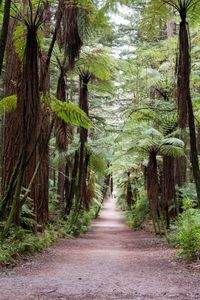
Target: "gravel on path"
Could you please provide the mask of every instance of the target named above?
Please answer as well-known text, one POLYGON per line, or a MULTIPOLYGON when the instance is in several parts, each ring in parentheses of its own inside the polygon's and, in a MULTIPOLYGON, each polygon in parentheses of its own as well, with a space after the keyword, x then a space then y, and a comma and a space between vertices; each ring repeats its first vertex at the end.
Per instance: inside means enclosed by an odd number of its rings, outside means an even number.
POLYGON ((51 300, 58 299, 62 300, 66 299, 73 300, 121 300, 128 299, 132 300, 153 299, 157 300, 174 299, 186 300, 193 299, 200 299, 200 270, 192 268, 190 270, 186 265, 179 262, 174 258, 174 250, 169 249, 164 243, 162 239, 156 237, 149 233, 130 230, 124 222, 123 216, 121 212, 117 207, 113 199, 109 198, 105 203, 100 218, 94 221, 89 232, 81 238, 66 240, 62 239, 53 247, 48 250, 29 259, 24 263, 16 267, 10 271, 0 273, 0 300, 51 300))

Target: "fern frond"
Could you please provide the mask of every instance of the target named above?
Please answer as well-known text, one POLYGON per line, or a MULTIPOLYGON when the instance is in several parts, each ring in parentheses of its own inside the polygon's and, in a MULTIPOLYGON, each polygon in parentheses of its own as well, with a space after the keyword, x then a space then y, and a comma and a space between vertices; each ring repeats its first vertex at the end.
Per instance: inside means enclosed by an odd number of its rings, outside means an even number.
POLYGON ((164 136, 167 136, 175 131, 177 127, 177 114, 173 113, 174 114, 170 113, 171 114, 160 115, 158 120, 159 122, 160 127, 161 131, 162 132, 164 136))
POLYGON ((65 102, 58 100, 53 100, 51 103, 51 110, 61 119, 67 123, 69 123, 73 125, 82 127, 88 129, 91 127, 91 123, 90 120, 83 110, 82 110, 77 106, 76 105, 71 103, 65 102))
POLYGON ((162 145, 160 148, 160 153, 165 156, 176 157, 184 156, 184 149, 180 147, 172 145, 162 145))
POLYGON ((90 160, 90 167, 94 172, 98 174, 102 174, 105 173, 107 167, 104 159, 99 155, 91 155, 90 160))
POLYGON ((159 148, 159 142, 151 138, 147 138, 140 141, 142 142, 139 142, 139 145, 138 145, 142 152, 143 151, 147 153, 154 152, 158 152, 159 148))
POLYGON ((177 147, 184 148, 184 142, 181 140, 180 139, 171 137, 172 138, 167 138, 163 140, 162 141, 161 146, 168 145, 176 146, 177 147))
POLYGON ((81 72, 88 72, 92 74, 92 76, 98 79, 103 80, 109 80, 110 78, 110 71, 109 67, 111 63, 108 56, 105 52, 103 48, 104 47, 98 46, 100 47, 92 48, 86 47, 82 53, 76 67, 78 71, 81 70, 81 72))

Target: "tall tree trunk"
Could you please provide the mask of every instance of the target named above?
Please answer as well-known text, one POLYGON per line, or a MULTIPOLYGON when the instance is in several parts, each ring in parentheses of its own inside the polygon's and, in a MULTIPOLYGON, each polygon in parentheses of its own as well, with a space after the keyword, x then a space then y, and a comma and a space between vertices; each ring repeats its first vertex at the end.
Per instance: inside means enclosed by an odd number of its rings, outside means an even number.
POLYGON ((40 113, 41 123, 40 136, 38 140, 37 151, 36 156, 37 154, 37 162, 40 161, 40 166, 36 178, 35 187, 34 210, 36 214, 36 219, 37 223, 44 224, 48 223, 49 217, 49 189, 48 191, 49 183, 49 140, 50 136, 49 132, 50 128, 49 119, 49 114, 44 108, 40 113))
POLYGON ((74 158, 74 162, 72 172, 70 184, 70 190, 69 194, 66 194, 66 206, 65 211, 66 215, 70 215, 69 214, 71 210, 75 193, 76 189, 76 181, 78 173, 79 163, 79 152, 77 151, 76 150, 74 158))
POLYGON ((162 198, 161 209, 164 215, 166 223, 167 228, 169 228, 170 218, 170 217, 174 217, 176 213, 175 200, 175 195, 176 197, 175 191, 175 187, 174 168, 174 157, 164 156, 163 159, 163 183, 162 190, 163 188, 162 194, 162 198), (169 210, 170 207, 170 212, 169 210))
MULTIPOLYGON (((186 16, 183 16, 183 20, 180 24, 179 31, 179 51, 177 61, 177 94, 178 116, 178 127, 185 130, 188 124, 188 112, 187 97, 188 93, 189 85, 190 68, 188 58, 189 60, 189 44, 187 38, 187 25, 185 20, 186 16)), ((186 181, 186 175, 187 161, 185 157, 180 157, 175 159, 175 181, 178 186, 182 186, 186 181)), ((180 138, 184 138, 181 135, 180 138)))
MULTIPOLYGON (((56 143, 59 150, 60 151, 66 151, 69 143, 73 135, 71 125, 67 124, 62 120, 58 117, 55 117, 55 127, 56 143)), ((68 197, 65 193, 69 193, 69 163, 67 158, 67 161, 62 163, 59 168, 58 181, 57 194, 63 208, 64 203, 64 199, 68 197)), ((65 71, 65 64, 64 62, 62 67, 60 64, 60 75, 58 80, 57 89, 57 98, 62 101, 66 101, 66 92, 65 71)))
POLYGON ((200 172, 198 160, 198 156, 196 136, 195 123, 191 96, 190 91, 190 77, 191 69, 190 48, 189 31, 188 24, 186 20, 187 10, 183 8, 180 11, 180 15, 181 19, 179 37, 179 66, 178 80, 180 80, 179 86, 183 88, 179 90, 178 99, 179 102, 179 95, 181 102, 180 107, 182 108, 181 112, 179 109, 179 119, 180 125, 185 126, 185 122, 187 122, 187 117, 184 111, 186 110, 188 113, 189 128, 190 136, 190 147, 191 153, 190 155, 196 189, 199 207, 200 205, 200 172))
POLYGON ((57 190, 58 202, 59 202, 61 207, 63 207, 64 203, 65 186, 65 165, 63 163, 59 166, 58 171, 58 175, 57 190))
POLYGON ((149 156, 149 162, 147 168, 147 194, 149 202, 151 215, 153 220, 155 232, 157 231, 156 226, 157 219, 158 213, 158 183, 157 164, 156 153, 152 152, 149 156))
POLYGON ((4 234, 7 233, 10 226, 14 222, 19 226, 21 204, 20 197, 25 169, 28 162, 35 150, 38 136, 38 127, 40 123, 39 114, 40 109, 39 88, 38 63, 38 49, 37 32, 38 28, 32 19, 28 25, 27 23, 27 28, 26 45, 24 57, 21 84, 21 89, 17 108, 19 115, 21 132, 20 137, 20 147, 18 160, 16 164, 14 172, 11 177, 8 190, 6 192, 4 199, 10 198, 10 193, 13 193, 13 199, 11 208, 4 230, 4 234))
MULTIPOLYGON (((40 132, 38 133, 39 137, 35 154, 35 163, 34 167, 36 168, 38 162, 40 162, 39 168, 36 176, 35 181, 32 187, 34 203, 34 210, 36 217, 36 221, 41 224, 48 223, 49 217, 49 193, 48 189, 49 183, 49 140, 50 136, 49 132, 50 128, 50 117, 48 111, 45 106, 39 111, 41 122, 40 132)), ((40 88, 41 92, 45 95, 49 93, 50 87, 50 76, 49 71, 46 67, 47 55, 44 51, 40 53, 40 88)), ((47 39, 49 37, 51 16, 50 7, 49 3, 44 3, 43 18, 45 21, 44 31, 44 35, 47 39)))
POLYGON ((3 24, 2 24, 0 40, 0 73, 1 75, 3 63, 5 50, 6 48, 7 37, 8 33, 9 23, 10 16, 11 0, 5 0, 4 11, 3 24))
MULTIPOLYGON (((88 130, 83 128, 80 128, 80 145, 79 166, 79 195, 80 201, 83 205, 86 210, 90 209, 89 208, 89 205, 87 199, 87 182, 86 184, 87 176, 87 158, 86 160, 87 155, 85 147, 86 141, 87 143, 88 134, 88 130)), ((91 77, 90 73, 86 73, 81 76, 80 87, 79 107, 88 115, 89 111, 88 104, 88 90, 87 85, 91 77)))
POLYGON ((198 124, 197 129, 197 145, 198 155, 200 155, 200 124, 198 124))
POLYGON ((128 172, 127 177, 128 177, 127 180, 127 184, 126 199, 127 203, 130 208, 133 204, 133 195, 130 179, 130 172, 128 172))
MULTIPOLYGON (((3 150, 2 173, 2 194, 5 194, 6 190, 7 190, 12 173, 13 173, 16 162, 19 155, 20 142, 19 140, 20 132, 19 127, 20 129, 20 121, 17 109, 15 111, 5 114, 4 118, 3 135, 3 150)), ((7 41, 6 52, 5 78, 5 96, 9 96, 15 94, 17 94, 18 82, 20 78, 21 70, 21 64, 19 59, 15 51, 13 40, 13 34, 16 28, 17 23, 17 19, 11 19, 9 25, 9 32, 7 41)), ((7 202, 5 207, 11 204, 7 202)))

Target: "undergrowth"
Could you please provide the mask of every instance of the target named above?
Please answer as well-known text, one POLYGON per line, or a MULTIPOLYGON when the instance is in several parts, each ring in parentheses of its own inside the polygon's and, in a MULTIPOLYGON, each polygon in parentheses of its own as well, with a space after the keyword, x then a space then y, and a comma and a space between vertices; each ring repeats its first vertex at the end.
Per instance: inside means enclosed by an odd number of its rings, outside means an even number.
POLYGON ((175 223, 171 227, 171 232, 169 240, 170 244, 178 248, 177 255, 182 258, 188 261, 191 261, 199 258, 200 252, 200 209, 195 208, 196 204, 193 200, 187 199, 183 199, 183 211, 178 217, 175 223))
POLYGON ((127 207, 122 209, 125 210, 125 217, 127 224, 130 228, 139 229, 143 228, 142 227, 142 225, 146 219, 149 211, 147 198, 145 194, 144 195, 142 194, 135 202, 130 209, 127 207))
POLYGON ((59 238, 71 238, 87 232, 89 226, 95 214, 95 210, 91 209, 90 211, 86 212, 80 212, 77 218, 73 220, 74 215, 70 215, 68 220, 62 219, 53 223, 48 225, 45 229, 43 233, 34 233, 30 230, 26 230, 22 228, 14 227, 10 229, 9 236, 2 241, 0 241, 0 265, 14 264, 16 259, 20 257, 20 256, 31 255, 36 252, 39 252, 55 243, 59 238))

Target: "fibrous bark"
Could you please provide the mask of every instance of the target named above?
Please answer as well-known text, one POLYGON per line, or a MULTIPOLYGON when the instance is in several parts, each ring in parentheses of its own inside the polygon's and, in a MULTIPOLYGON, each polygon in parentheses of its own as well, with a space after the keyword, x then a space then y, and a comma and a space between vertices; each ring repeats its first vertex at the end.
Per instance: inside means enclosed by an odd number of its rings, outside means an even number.
POLYGON ((9 23, 10 16, 11 0, 5 0, 4 11, 3 24, 2 24, 0 40, 0 73, 1 75, 3 63, 5 50, 6 48, 7 37, 8 33, 9 23))
MULTIPOLYGON (((88 210, 89 208, 89 204, 87 200, 87 182, 86 184, 87 176, 87 170, 88 158, 85 146, 87 141, 88 135, 88 130, 84 128, 80 128, 80 145, 79 166, 79 193, 80 203, 82 203, 85 209, 88 210)), ((89 111, 88 104, 88 90, 87 85, 91 77, 91 74, 86 72, 81 75, 80 80, 80 88, 79 107, 88 115, 89 111)))
POLYGON ((175 201, 176 194, 175 193, 175 187, 174 168, 174 157, 164 156, 163 161, 163 176, 162 193, 161 212, 163 213, 166 223, 167 228, 169 228, 170 218, 171 217, 175 217, 176 212, 175 201))
POLYGON ((149 202, 150 208, 150 212, 153 220, 155 232, 156 231, 156 226, 158 211, 158 183, 157 164, 156 153, 152 152, 149 155, 149 162, 147 168, 147 194, 149 202))
MULTIPOLYGON (((2 166, 3 164, 2 171, 2 194, 4 194, 8 186, 10 178, 13 172, 19 153, 19 146, 20 122, 17 110, 6 114, 4 118, 3 137, 3 159, 2 166)), ((5 77, 5 96, 13 95, 18 93, 17 88, 18 90, 18 82, 20 78, 21 68, 21 64, 17 54, 16 54, 13 41, 13 34, 16 28, 17 20, 11 19, 9 25, 9 31, 6 49, 6 54, 5 77)))

